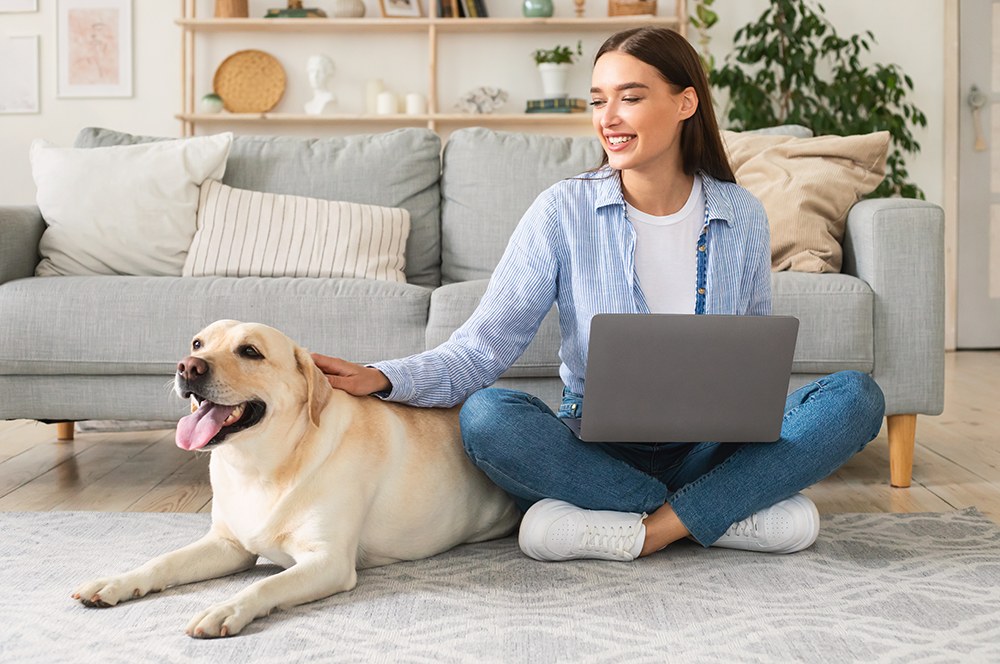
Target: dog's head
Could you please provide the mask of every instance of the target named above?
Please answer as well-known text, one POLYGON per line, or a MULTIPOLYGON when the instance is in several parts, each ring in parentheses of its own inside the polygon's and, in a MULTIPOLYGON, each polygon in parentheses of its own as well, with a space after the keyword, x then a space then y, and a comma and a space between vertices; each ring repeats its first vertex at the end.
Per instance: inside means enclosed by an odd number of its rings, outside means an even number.
POLYGON ((209 448, 227 440, 238 441, 245 432, 275 428, 287 432, 299 417, 308 417, 311 426, 318 426, 319 417, 331 389, 307 352, 279 331, 265 325, 220 319, 195 335, 191 343, 190 354, 178 364, 174 388, 182 398, 191 398, 193 413, 178 422, 176 441, 181 448, 188 450, 209 448))

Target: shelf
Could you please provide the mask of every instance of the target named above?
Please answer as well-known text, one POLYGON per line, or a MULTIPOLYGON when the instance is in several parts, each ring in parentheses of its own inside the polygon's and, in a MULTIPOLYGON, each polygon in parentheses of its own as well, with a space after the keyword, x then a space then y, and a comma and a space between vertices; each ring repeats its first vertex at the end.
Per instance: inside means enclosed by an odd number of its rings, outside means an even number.
POLYGON ((225 112, 212 114, 195 113, 191 114, 185 113, 174 115, 178 119, 189 122, 206 123, 266 123, 270 122, 292 124, 332 124, 361 123, 392 124, 409 123, 422 124, 431 120, 432 116, 427 114, 419 115, 407 115, 403 114, 383 115, 336 114, 324 115, 315 115, 284 113, 232 113, 225 112))
POLYGON ((429 22, 441 32, 479 32, 492 31, 543 32, 606 31, 610 33, 627 28, 654 25, 676 29, 679 24, 677 17, 626 16, 601 18, 565 19, 530 19, 526 18, 504 19, 434 19, 429 22))
POLYGON ((438 123, 450 123, 476 125, 509 124, 565 124, 570 123, 577 124, 590 124, 592 116, 589 112, 578 112, 576 113, 515 113, 493 114, 436 114, 430 118, 438 123))
POLYGON ((590 122, 591 113, 532 113, 477 114, 369 115, 347 114, 313 115, 281 113, 246 113, 190 114, 182 113, 174 116, 181 121, 195 123, 236 124, 270 123, 301 124, 311 125, 318 124, 387 124, 395 126, 434 123, 469 125, 538 124, 586 124, 590 122))
POLYGON ((587 18, 578 19, 572 18, 500 18, 470 19, 402 18, 396 19, 374 18, 341 19, 331 18, 299 19, 243 19, 187 18, 177 19, 175 23, 187 30, 202 32, 232 32, 255 31, 294 32, 328 32, 357 30, 391 32, 426 32, 432 27, 441 32, 530 31, 534 32, 613 31, 633 27, 656 25, 677 29, 681 21, 677 17, 665 16, 625 16, 621 17, 587 18))
MULTIPOLYGON (((573 113, 529 114, 518 112, 490 114, 460 114, 441 107, 439 94, 439 47, 442 42, 455 40, 455 35, 474 34, 479 41, 487 35, 558 34, 586 37, 591 40, 625 29, 643 26, 663 26, 686 36, 687 0, 665 0, 664 5, 672 5, 673 16, 652 15, 580 18, 526 18, 517 16, 502 18, 385 18, 381 17, 296 19, 290 18, 196 18, 195 6, 199 0, 182 0, 181 18, 175 20, 182 34, 181 76, 182 80, 181 112, 175 116, 181 121, 183 135, 193 135, 197 124, 251 126, 261 132, 260 125, 291 125, 325 127, 364 125, 390 128, 424 126, 432 130, 479 125, 495 127, 544 127, 556 130, 561 126, 577 132, 591 123, 591 112, 573 113), (212 42, 212 34, 257 33, 246 41, 258 41, 261 33, 292 36, 309 34, 374 35, 369 47, 379 49, 379 43, 404 33, 425 42, 421 49, 427 60, 427 82, 425 95, 430 112, 422 115, 403 115, 337 114, 317 116, 294 113, 236 113, 206 114, 197 112, 197 74, 196 43, 212 42)), ((405 39, 411 49, 413 38, 405 39)), ((424 5, 436 6, 432 0, 424 5)))
POLYGON ((202 19, 184 18, 175 20, 176 24, 187 30, 203 32, 234 32, 257 31, 292 32, 318 32, 341 31, 356 29, 368 31, 399 32, 427 32, 429 23, 428 19, 296 19, 242 19, 238 18, 218 19, 212 18, 202 19))

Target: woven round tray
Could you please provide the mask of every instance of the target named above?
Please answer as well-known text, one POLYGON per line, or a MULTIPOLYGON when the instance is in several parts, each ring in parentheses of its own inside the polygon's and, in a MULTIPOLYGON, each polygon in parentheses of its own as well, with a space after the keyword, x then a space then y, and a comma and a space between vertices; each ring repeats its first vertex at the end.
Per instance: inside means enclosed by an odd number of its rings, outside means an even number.
POLYGON ((286 75, 282 65, 272 56, 260 50, 243 50, 232 54, 221 63, 214 74, 213 82, 214 92, 222 98, 225 109, 235 113, 262 113, 272 110, 281 99, 286 87, 286 75))
POLYGON ((657 15, 657 5, 656 0, 609 0, 608 16, 654 15, 657 15))

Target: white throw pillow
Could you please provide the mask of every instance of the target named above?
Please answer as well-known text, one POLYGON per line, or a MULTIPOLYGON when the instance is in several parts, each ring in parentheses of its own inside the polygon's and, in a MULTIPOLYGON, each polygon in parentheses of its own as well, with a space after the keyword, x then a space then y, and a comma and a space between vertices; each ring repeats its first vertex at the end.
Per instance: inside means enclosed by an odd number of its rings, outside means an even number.
POLYGON ((47 225, 38 248, 43 259, 35 269, 38 276, 71 275, 128 275, 179 276, 194 234, 200 185, 208 178, 222 178, 234 135, 226 134, 124 146, 88 148, 58 148, 43 140, 33 141, 30 151, 32 170, 37 189, 37 204, 47 225))
POLYGON ((198 213, 197 230, 184 266, 183 276, 286 277, 332 278, 337 277, 377 279, 405 283, 405 247, 410 228, 410 214, 404 209, 258 192, 233 188, 211 180, 202 187, 198 213))

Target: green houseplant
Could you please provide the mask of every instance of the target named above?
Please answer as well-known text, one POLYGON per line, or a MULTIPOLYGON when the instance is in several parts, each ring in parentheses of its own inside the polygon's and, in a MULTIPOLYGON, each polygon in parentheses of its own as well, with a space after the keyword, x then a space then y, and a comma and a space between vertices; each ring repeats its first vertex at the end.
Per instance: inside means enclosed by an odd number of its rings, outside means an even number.
POLYGON ((728 91, 729 101, 724 116, 733 130, 748 130, 788 123, 809 126, 817 135, 828 134, 848 135, 888 130, 891 135, 886 178, 870 196, 881 197, 894 195, 924 199, 923 191, 908 179, 903 152, 917 154, 921 148, 912 135, 912 128, 927 126, 926 116, 906 98, 914 82, 895 64, 862 64, 861 57, 875 40, 872 32, 841 38, 826 17, 823 5, 805 0, 771 0, 770 5, 758 19, 737 31, 734 38, 734 49, 726 58, 724 66, 709 72, 712 86, 728 91))
POLYGON ((538 49, 534 51, 532 55, 537 66, 545 63, 558 64, 573 64, 576 56, 582 55, 582 40, 578 42, 575 52, 571 47, 558 45, 551 49, 538 49))
POLYGON ((548 99, 563 98, 568 97, 568 81, 570 67, 575 63, 575 56, 582 56, 582 41, 578 41, 575 52, 571 47, 558 45, 551 49, 537 49, 532 54, 541 76, 544 97, 548 99))
POLYGON ((716 0, 694 0, 693 10, 689 16, 689 22, 698 32, 698 44, 701 50, 700 55, 706 72, 711 72, 715 63, 714 57, 711 53, 709 47, 711 39, 709 32, 710 28, 719 20, 718 14, 711 8, 716 0))

